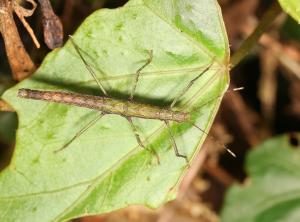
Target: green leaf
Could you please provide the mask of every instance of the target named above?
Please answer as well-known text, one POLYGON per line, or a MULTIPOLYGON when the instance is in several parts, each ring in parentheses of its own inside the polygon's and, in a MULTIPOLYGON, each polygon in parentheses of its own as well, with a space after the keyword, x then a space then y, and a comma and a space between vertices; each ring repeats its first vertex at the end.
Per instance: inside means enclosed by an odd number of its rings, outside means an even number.
POLYGON ((11 113, 3 112, 1 113, 0 114, 0 137, 2 142, 2 139, 5 143, 10 144, 14 142, 15 137, 15 133, 17 126, 17 118, 15 114, 16 113, 11 113))
POLYGON ((300 7, 299 0, 278 0, 283 10, 292 17, 299 23, 300 23, 300 7))
MULTIPOLYGON (((176 157, 170 142, 169 134, 162 121, 156 120, 132 118, 147 149, 154 149, 161 160, 159 165, 154 154, 139 147, 128 121, 124 117, 116 115, 106 115, 62 152, 53 153, 67 142, 92 119, 99 115, 97 111, 61 104, 18 98, 17 93, 19 88, 69 91, 100 95, 101 92, 84 66, 73 46, 68 42, 64 47, 49 54, 34 75, 6 92, 3 98, 14 107, 18 114, 19 122, 15 152, 9 167, 0 174, 0 221, 62 221, 85 215, 98 214, 118 209, 133 204, 140 204, 155 208, 167 201, 175 198, 179 181, 188 167, 184 159, 176 157)), ((228 72, 229 50, 224 25, 217 1, 211 0, 196 1, 192 0, 135 0, 120 8, 112 10, 100 10, 89 16, 73 36, 74 41, 79 45, 84 57, 92 67, 112 98, 128 98, 137 69, 143 65, 148 57, 149 51, 153 49, 153 61, 142 72, 134 99, 141 102, 167 107, 172 101, 187 85, 193 79, 214 61, 212 66, 177 103, 174 110, 191 111, 192 121, 208 132, 219 106, 220 100, 228 85, 229 79, 228 72)), ((171 127, 180 153, 187 155, 191 161, 202 145, 205 135, 189 123, 172 123, 171 127)))
POLYGON ((300 26, 295 20, 288 16, 284 23, 281 27, 280 33, 285 39, 289 40, 296 41, 300 42, 300 26))
MULTIPOLYGON (((250 177, 244 186, 234 185, 229 191, 226 196, 224 207, 222 214, 222 221, 226 221, 235 222, 239 221, 250 222, 263 222, 267 221, 278 222, 280 221, 289 222, 299 221, 300 216, 300 152, 299 146, 290 145, 290 138, 286 135, 274 138, 263 143, 250 152, 247 158, 246 169, 250 177)), ((300 136, 299 133, 296 138, 299 142, 300 136)))

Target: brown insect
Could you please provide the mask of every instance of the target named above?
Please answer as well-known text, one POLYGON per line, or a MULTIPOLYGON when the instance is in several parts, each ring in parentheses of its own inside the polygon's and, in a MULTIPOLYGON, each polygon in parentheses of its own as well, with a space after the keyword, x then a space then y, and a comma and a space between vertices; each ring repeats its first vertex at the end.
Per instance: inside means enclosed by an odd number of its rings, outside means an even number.
MULTIPOLYGON (((168 130, 173 148, 177 157, 184 158, 188 164, 187 156, 179 153, 174 137, 170 128, 169 121, 174 121, 179 123, 186 122, 190 122, 190 113, 186 112, 174 111, 172 109, 179 99, 189 90, 196 80, 197 80, 210 68, 213 63, 213 60, 202 72, 189 82, 189 83, 180 94, 176 97, 168 108, 164 108, 147 104, 137 102, 133 100, 134 95, 141 71, 148 65, 151 63, 153 55, 152 51, 149 52, 149 57, 146 63, 136 71, 136 73, 129 100, 121 100, 109 97, 101 82, 97 78, 92 68, 88 64, 82 55, 79 48, 75 43, 71 36, 70 38, 71 42, 87 69, 94 79, 104 95, 105 96, 97 96, 78 94, 66 92, 25 89, 19 89, 18 96, 22 98, 32 99, 72 105, 97 110, 101 112, 97 117, 90 122, 83 128, 68 142, 64 146, 58 150, 56 152, 64 149, 77 138, 87 130, 102 117, 107 114, 115 114, 123 116, 129 121, 137 141, 140 146, 146 149, 132 120, 133 117, 148 119, 153 119, 160 120, 164 122, 168 130)), ((207 133, 197 126, 193 124, 194 126, 207 135, 207 133)), ((233 155, 233 153, 222 144, 225 149, 233 155)))

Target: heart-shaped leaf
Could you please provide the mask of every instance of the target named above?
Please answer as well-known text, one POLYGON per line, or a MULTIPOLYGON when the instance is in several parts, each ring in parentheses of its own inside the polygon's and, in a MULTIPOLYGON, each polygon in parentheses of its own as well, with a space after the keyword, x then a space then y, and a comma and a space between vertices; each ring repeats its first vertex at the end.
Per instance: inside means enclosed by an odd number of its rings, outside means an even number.
POLYGON ((300 163, 300 151, 298 142, 300 137, 299 134, 290 138, 286 135, 277 137, 269 140, 256 147, 247 157, 246 169, 250 177, 244 186, 233 186, 227 194, 222 215, 222 221, 227 222, 238 222, 242 221, 249 222, 263 222, 267 221, 278 222, 291 222, 298 221, 300 217, 300 181, 299 177, 300 163))
MULTIPOLYGON (((161 120, 132 118, 146 147, 155 151, 160 160, 159 165, 155 154, 139 147, 129 123, 124 117, 116 115, 106 115, 73 142, 63 151, 55 153, 92 119, 99 115, 99 111, 66 105, 26 99, 17 97, 17 91, 21 88, 68 91, 95 94, 102 94, 73 47, 69 41, 64 47, 49 54, 33 76, 7 91, 2 97, 18 111, 19 123, 15 152, 10 166, 0 174, 0 213, 2 221, 61 221, 85 215, 107 212, 133 204, 141 204, 151 207, 156 207, 175 197, 178 183, 188 166, 183 158, 175 157, 168 132, 161 120)), ((229 49, 221 13, 216 0, 195 1, 191 0, 133 0, 123 7, 112 10, 100 10, 89 16, 72 37, 111 97, 125 99, 129 97, 136 71, 145 63, 149 56, 149 51, 153 50, 153 60, 141 73, 134 99, 144 103, 168 107, 172 101, 188 84, 195 77, 211 64, 211 68, 188 90, 175 106, 174 110, 182 110, 191 112, 191 122, 181 123, 170 123, 180 153, 187 156, 191 161, 207 136, 191 125, 192 121, 207 132, 219 107, 220 100, 228 85, 228 73, 229 49)))
POLYGON ((300 23, 300 7, 299 0, 278 0, 280 4, 284 11, 292 17, 299 23, 300 23))

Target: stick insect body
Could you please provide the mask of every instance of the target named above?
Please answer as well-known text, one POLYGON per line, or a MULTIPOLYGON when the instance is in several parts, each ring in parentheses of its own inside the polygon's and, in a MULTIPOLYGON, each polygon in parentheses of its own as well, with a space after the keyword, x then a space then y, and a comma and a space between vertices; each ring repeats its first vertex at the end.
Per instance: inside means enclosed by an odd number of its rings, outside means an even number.
MULTIPOLYGON (((149 53, 149 57, 146 63, 137 70, 129 100, 120 100, 108 97, 107 93, 101 83, 97 78, 92 68, 88 64, 82 55, 79 48, 70 35, 70 40, 76 51, 101 90, 105 96, 97 96, 78 94, 66 92, 25 89, 19 89, 18 96, 22 98, 50 101, 56 103, 68 104, 76 106, 88 108, 101 111, 101 113, 76 134, 70 141, 57 151, 64 149, 99 120, 102 117, 107 114, 115 114, 123 116, 128 120, 138 143, 141 147, 146 148, 143 143, 135 126, 132 121, 132 117, 148 119, 155 119, 164 121, 170 135, 170 139, 175 152, 176 156, 184 158, 188 164, 187 156, 179 153, 175 140, 170 128, 169 121, 174 121, 179 123, 184 122, 190 122, 190 114, 187 112, 173 111, 172 108, 180 98, 187 92, 197 79, 199 79, 211 66, 213 62, 191 81, 184 89, 174 100, 169 108, 164 108, 147 104, 136 102, 132 100, 136 89, 140 73, 147 65, 151 63, 153 55, 151 50, 149 53)), ((207 133, 200 129, 203 133, 207 134, 207 133)))
POLYGON ((24 98, 28 98, 38 100, 43 100, 53 102, 73 105, 92 109, 101 111, 107 114, 116 114, 121 115, 127 117, 135 117, 147 119, 157 119, 165 121, 185 122, 190 120, 190 114, 185 112, 174 111, 156 106, 140 103, 133 101, 125 101, 107 97, 102 96, 98 96, 86 95, 64 92, 50 91, 45 91, 26 89, 19 89, 18 96, 24 98))

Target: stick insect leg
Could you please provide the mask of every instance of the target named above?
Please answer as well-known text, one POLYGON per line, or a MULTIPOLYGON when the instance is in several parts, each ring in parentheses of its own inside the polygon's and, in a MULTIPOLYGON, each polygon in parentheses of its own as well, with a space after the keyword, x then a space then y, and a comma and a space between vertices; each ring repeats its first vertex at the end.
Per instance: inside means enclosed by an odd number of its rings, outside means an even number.
POLYGON ((171 142, 173 146, 174 151, 176 156, 179 157, 184 158, 186 160, 187 164, 189 164, 187 156, 185 155, 180 154, 177 147, 174 137, 171 131, 170 124, 169 126, 169 121, 166 120, 164 121, 169 133, 171 142))
POLYGON ((137 85, 141 71, 148 65, 152 62, 153 56, 153 52, 151 49, 149 52, 149 57, 144 65, 139 68, 136 72, 135 78, 133 84, 131 92, 129 99, 132 100, 133 100, 133 98, 137 85))
POLYGON ((96 82, 99 87, 101 90, 103 94, 107 96, 108 95, 106 91, 101 83, 98 78, 97 78, 95 73, 91 67, 84 58, 80 51, 80 49, 73 39, 71 35, 69 35, 70 39, 70 41, 74 47, 76 51, 80 57, 86 67, 88 71, 96 82))
POLYGON ((79 137, 91 127, 100 119, 106 114, 102 112, 102 113, 95 118, 91 121, 79 131, 78 131, 72 139, 67 142, 64 146, 59 149, 54 151, 54 153, 60 152, 61 151, 68 147, 73 141, 79 137))
POLYGON ((134 134, 138 143, 142 148, 146 149, 146 148, 143 144, 138 133, 137 129, 133 123, 132 118, 130 117, 126 117, 126 118, 129 122, 133 131, 134 134))
POLYGON ((188 85, 177 95, 173 101, 170 106, 170 108, 173 108, 174 106, 180 98, 181 97, 190 89, 195 82, 196 81, 206 72, 208 71, 214 62, 214 58, 207 68, 204 69, 200 74, 190 81, 188 85))
MULTIPOLYGON (((134 133, 137 141, 140 146, 145 149, 148 150, 144 145, 141 140, 138 132, 137 129, 133 123, 132 118, 133 117, 126 117, 126 118, 129 122, 134 133)), ((158 164, 160 164, 160 162, 159 158, 157 154, 154 150, 150 149, 151 152, 153 152, 157 159, 158 164)))

